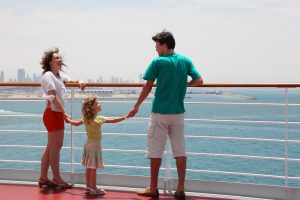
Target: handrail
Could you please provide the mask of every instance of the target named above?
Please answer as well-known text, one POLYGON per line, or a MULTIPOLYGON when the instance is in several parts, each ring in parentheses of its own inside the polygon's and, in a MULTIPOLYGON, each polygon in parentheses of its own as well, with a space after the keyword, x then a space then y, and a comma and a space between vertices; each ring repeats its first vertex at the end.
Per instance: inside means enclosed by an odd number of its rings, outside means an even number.
MULTIPOLYGON (((215 136, 196 136, 191 135, 186 137, 194 138, 235 140, 269 142, 285 143, 285 155, 282 157, 274 157, 258 156, 237 154, 203 153, 187 152, 188 155, 202 156, 219 157, 242 158, 254 159, 275 160, 285 161, 285 172, 284 176, 280 176, 268 174, 257 174, 236 172, 220 171, 207 170, 187 169, 187 171, 194 172, 200 172, 241 175, 261 177, 271 177, 285 180, 285 188, 289 187, 288 181, 291 179, 300 180, 300 177, 293 177, 289 176, 288 165, 288 161, 300 162, 300 159, 296 158, 292 158, 287 155, 289 143, 299 144, 300 140, 288 140, 288 131, 287 127, 291 124, 299 126, 300 122, 288 121, 288 114, 287 110, 289 106, 300 106, 300 104, 289 104, 287 99, 288 93, 287 94, 288 88, 300 88, 300 83, 207 83, 200 87, 224 87, 222 88, 231 87, 247 87, 252 88, 256 87, 269 88, 285 88, 285 103, 248 103, 206 102, 187 102, 193 104, 219 104, 224 105, 267 106, 283 107, 286 109, 285 116, 286 117, 284 121, 260 121, 238 120, 232 120, 228 119, 224 120, 220 119, 185 119, 185 121, 200 122, 211 122, 215 123, 219 122, 240 123, 263 124, 278 124, 285 125, 285 138, 283 139, 250 138, 227 137, 215 136)), ((86 87, 142 87, 145 83, 87 83, 86 87)), ((9 82, 8 82, 1 82, 0 86, 13 86, 17 87, 21 86, 28 87, 32 86, 35 87, 39 87, 40 83, 9 82)), ((111 151, 144 152, 144 150, 139 150, 107 149, 102 149, 106 151, 111 151)), ((74 89, 79 86, 75 82, 70 84, 66 84, 67 87, 72 87, 70 94, 74 94, 74 89)), ((0 147, 14 147, 18 146, 21 148, 33 147, 26 145, 0 145, 0 147)), ((82 149, 82 148, 71 145, 71 147, 62 147, 65 149, 82 149)), ((41 115, 34 116, 28 115, 21 115, 19 116, 34 117, 40 117, 41 115)), ((78 164, 73 159, 70 164, 74 165, 78 164)), ((149 119, 141 117, 134 119, 142 120, 149 119)), ((167 166, 167 170, 174 170, 171 166, 167 166)), ((72 95, 71 102, 75 102, 74 95, 72 95)), ((122 166, 125 167, 139 168, 137 166, 122 166)), ((143 135, 145 134, 135 134, 129 136, 143 135)), ((73 133, 79 133, 72 130, 70 131, 73 133)), ((42 148, 40 145, 34 148, 42 148)), ((168 181, 170 177, 166 176, 168 181)), ((142 167, 147 169, 150 167, 142 167)), ((128 135, 126 134, 118 134, 121 135, 128 135)), ((18 115, 12 115, 15 117, 18 115)), ((4 130, 0 130, 1 133, 4 130)), ((116 165, 115 167, 121 167, 116 165)), ((6 117, 6 115, 1 115, 6 117)), ((18 132, 23 130, 19 130, 18 132)))
MULTIPOLYGON (((295 88, 300 87, 300 82, 289 83, 285 82, 286 83, 205 83, 201 86, 198 87, 263 87, 267 88, 271 87, 280 88, 295 88)), ((144 86, 144 83, 86 83, 87 88, 88 87, 140 87, 144 86)), ((0 86, 24 86, 39 87, 42 85, 38 82, 0 82, 0 86)), ((69 87, 78 87, 78 83, 67 83, 66 86, 69 87)))

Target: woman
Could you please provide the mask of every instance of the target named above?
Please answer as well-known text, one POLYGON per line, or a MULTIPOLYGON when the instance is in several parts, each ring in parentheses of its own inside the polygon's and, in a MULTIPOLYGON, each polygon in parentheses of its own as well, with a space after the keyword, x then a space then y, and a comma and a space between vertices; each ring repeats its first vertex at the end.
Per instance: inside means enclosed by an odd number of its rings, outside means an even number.
POLYGON ((86 86, 80 81, 71 81, 68 77, 61 73, 64 64, 58 48, 54 48, 56 49, 45 51, 41 63, 43 71, 43 75, 41 84, 47 104, 46 108, 43 115, 43 121, 46 128, 48 132, 48 141, 46 149, 42 156, 41 163, 41 174, 39 180, 39 187, 58 187, 66 189, 72 188, 72 186, 63 180, 60 174, 59 165, 60 155, 60 151, 63 145, 64 135, 64 121, 68 115, 65 110, 64 103, 66 89, 64 83, 78 83, 80 88, 83 90, 86 86), (48 178, 48 171, 50 165, 53 175, 53 179, 51 182, 48 178))

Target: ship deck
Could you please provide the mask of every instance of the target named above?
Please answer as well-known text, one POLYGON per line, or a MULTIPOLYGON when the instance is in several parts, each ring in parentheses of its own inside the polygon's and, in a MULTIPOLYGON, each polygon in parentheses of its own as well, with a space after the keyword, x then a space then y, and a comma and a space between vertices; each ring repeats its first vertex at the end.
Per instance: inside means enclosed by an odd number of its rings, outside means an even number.
MULTIPOLYGON (((107 194, 103 195, 86 195, 84 187, 77 186, 72 189, 65 190, 53 188, 40 188, 35 184, 28 184, 4 183, 0 183, 0 199, 22 200, 26 199, 35 200, 47 200, 52 199, 59 200, 63 199, 64 200, 71 200, 94 199, 111 199, 118 200, 116 199, 125 200, 152 200, 159 199, 170 200, 175 198, 170 194, 164 194, 160 192, 160 198, 154 198, 138 196, 132 189, 130 190, 123 189, 105 188, 107 194)), ((186 200, 231 200, 234 198, 222 198, 214 197, 206 195, 187 194, 186 200)))

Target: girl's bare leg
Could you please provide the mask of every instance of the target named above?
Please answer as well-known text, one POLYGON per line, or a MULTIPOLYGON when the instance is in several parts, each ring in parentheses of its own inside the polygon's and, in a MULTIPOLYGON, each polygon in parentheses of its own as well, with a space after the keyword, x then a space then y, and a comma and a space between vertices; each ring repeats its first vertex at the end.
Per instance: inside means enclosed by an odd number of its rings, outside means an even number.
POLYGON ((90 169, 90 188, 94 189, 98 188, 96 186, 96 169, 90 169))
POLYGON ((86 186, 87 188, 91 188, 90 177, 90 168, 86 168, 86 186))

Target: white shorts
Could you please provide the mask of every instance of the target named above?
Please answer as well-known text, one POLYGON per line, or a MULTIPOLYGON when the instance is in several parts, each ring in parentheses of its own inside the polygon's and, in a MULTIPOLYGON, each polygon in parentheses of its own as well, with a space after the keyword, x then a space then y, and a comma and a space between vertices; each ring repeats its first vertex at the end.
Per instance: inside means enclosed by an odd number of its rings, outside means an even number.
POLYGON ((147 158, 162 158, 165 146, 166 141, 168 135, 170 142, 171 146, 173 155, 174 158, 183 156, 186 157, 185 143, 184 134, 184 114, 163 114, 151 113, 150 119, 148 127, 148 141, 147 158))

